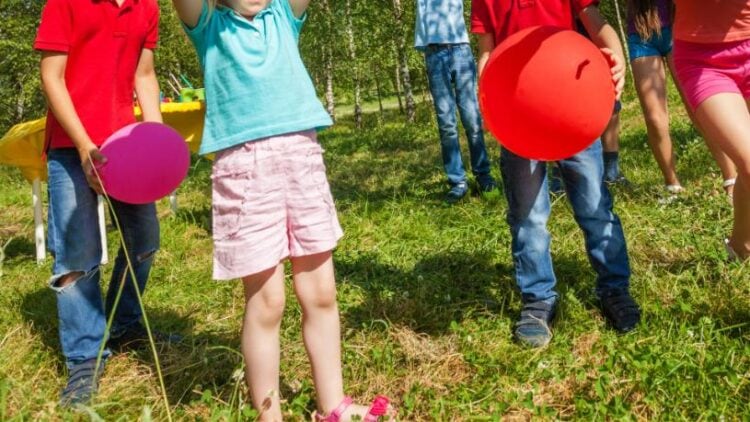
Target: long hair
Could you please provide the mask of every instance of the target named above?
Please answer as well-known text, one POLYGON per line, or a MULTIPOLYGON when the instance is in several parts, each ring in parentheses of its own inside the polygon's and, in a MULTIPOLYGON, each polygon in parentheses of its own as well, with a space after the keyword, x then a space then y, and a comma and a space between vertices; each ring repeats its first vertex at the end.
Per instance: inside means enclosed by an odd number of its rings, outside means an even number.
MULTIPOLYGON (((634 24, 637 34, 643 39, 648 39, 654 34, 661 37, 661 29, 662 23, 658 11, 657 0, 628 0, 628 13, 634 24)), ((672 15, 673 5, 673 0, 665 0, 668 4, 668 9, 672 15)))

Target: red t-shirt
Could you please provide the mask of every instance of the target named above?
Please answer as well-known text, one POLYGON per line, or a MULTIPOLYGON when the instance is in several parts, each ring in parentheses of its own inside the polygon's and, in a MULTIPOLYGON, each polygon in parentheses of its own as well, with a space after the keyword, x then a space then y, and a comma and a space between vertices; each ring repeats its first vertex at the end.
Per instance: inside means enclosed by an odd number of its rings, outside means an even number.
POLYGON ((732 42, 750 39, 750 0, 675 0, 676 12, 674 27, 674 39, 679 40, 698 43, 717 43, 732 42))
MULTIPOLYGON (((106 138, 121 127, 134 122, 133 99, 136 69, 143 49, 154 49, 157 45, 159 12, 156 0, 125 0, 119 7, 115 0, 49 0, 45 5, 34 46, 35 50, 67 53, 65 82, 78 116, 91 139, 97 145, 101 145, 106 138)), ((70 138, 50 111, 47 117, 46 141, 51 148, 64 148, 75 147, 70 138)))
POLYGON ((481 34, 494 34, 496 44, 500 43, 509 36, 523 29, 534 26, 552 26, 567 29, 575 29, 575 19, 582 10, 591 5, 598 5, 599 0, 472 0, 471 21, 471 32, 481 34))

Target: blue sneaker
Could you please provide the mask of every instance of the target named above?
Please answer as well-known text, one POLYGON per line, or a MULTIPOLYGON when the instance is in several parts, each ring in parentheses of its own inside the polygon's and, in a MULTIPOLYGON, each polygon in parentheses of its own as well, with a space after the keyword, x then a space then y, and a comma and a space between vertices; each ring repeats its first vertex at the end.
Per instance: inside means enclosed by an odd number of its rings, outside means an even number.
POLYGON ((518 341, 523 344, 535 348, 546 347, 552 339, 552 334, 550 326, 555 314, 556 306, 555 302, 542 301, 525 303, 521 312, 520 317, 515 326, 515 336, 518 341))
POLYGON ((96 371, 96 365, 97 359, 90 359, 72 366, 69 370, 68 381, 66 386, 61 393, 60 404, 63 407, 72 407, 81 404, 86 404, 91 401, 98 389, 98 381, 104 371, 105 363, 103 359, 99 365, 98 371, 96 371))
POLYGON ((454 204, 461 200, 468 192, 468 185, 466 182, 462 182, 452 186, 450 190, 447 193, 445 197, 445 202, 449 204, 454 204))

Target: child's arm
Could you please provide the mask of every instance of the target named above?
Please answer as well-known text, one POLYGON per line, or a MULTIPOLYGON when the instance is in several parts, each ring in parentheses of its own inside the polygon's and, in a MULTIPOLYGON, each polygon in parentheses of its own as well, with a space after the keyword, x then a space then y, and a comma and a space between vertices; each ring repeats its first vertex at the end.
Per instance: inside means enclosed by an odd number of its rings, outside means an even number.
POLYGON ((142 111, 143 121, 162 122, 162 117, 160 109, 159 87, 154 68, 154 52, 150 49, 143 49, 136 69, 135 80, 135 89, 138 101, 142 111))
POLYGON ((589 6, 582 10, 579 17, 590 37, 595 44, 602 49, 602 51, 609 59, 616 91, 616 98, 619 99, 623 90, 625 82, 625 78, 624 55, 620 41, 614 29, 605 20, 596 6, 589 6))
POLYGON ((68 55, 60 52, 43 51, 42 55, 41 70, 42 89, 47 99, 49 108, 57 120, 68 135, 78 151, 88 183, 97 193, 102 193, 102 188, 92 169, 92 159, 98 164, 106 162, 106 158, 101 154, 96 146, 91 140, 82 123, 76 111, 65 82, 65 73, 68 55))
POLYGON ((307 9, 309 5, 311 0, 288 0, 291 6, 295 17, 300 18, 304 14, 307 9))
POLYGON ((479 53, 478 58, 478 72, 479 76, 481 76, 491 54, 495 47, 495 43, 494 34, 490 33, 483 33, 478 35, 478 49, 479 53))
POLYGON ((173 6, 174 6, 181 21, 191 28, 195 28, 197 25, 202 12, 204 0, 172 0, 173 6))

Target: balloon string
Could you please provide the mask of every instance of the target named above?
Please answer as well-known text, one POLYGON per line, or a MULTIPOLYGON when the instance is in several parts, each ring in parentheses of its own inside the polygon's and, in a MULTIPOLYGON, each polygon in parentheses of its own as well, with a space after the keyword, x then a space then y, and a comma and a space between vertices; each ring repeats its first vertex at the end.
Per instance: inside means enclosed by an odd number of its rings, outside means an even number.
MULTIPOLYGON (((122 249, 126 258, 128 272, 123 274, 119 284, 117 294, 114 301, 112 309, 107 322, 106 331, 108 334, 113 323, 115 311, 119 303, 124 288, 125 282, 126 274, 130 274, 132 283, 136 293, 142 316, 147 333, 151 350, 153 355, 156 369, 164 402, 168 421, 172 422, 172 416, 160 362, 152 332, 145 308, 143 304, 142 295, 135 276, 134 270, 123 234, 121 226, 109 196, 96 166, 92 165, 93 171, 102 189, 102 195, 105 199, 111 212, 110 214, 116 226, 122 249)), ((100 346, 95 369, 95 373, 98 373, 106 342, 102 342, 100 346)), ((89 152, 88 157, 90 162, 94 162, 89 152)))

